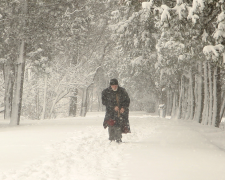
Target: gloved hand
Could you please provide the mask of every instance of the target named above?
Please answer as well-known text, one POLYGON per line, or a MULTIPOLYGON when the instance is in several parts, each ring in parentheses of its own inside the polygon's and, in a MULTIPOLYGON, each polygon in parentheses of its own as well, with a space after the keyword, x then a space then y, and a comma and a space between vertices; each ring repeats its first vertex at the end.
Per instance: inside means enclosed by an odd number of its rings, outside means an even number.
POLYGON ((125 109, 123 108, 122 109, 121 107, 120 112, 122 115, 125 111, 125 109))
POLYGON ((119 107, 117 106, 116 105, 114 109, 117 113, 119 111, 119 107))
POLYGON ((103 126, 105 130, 108 126, 106 122, 103 122, 103 126))

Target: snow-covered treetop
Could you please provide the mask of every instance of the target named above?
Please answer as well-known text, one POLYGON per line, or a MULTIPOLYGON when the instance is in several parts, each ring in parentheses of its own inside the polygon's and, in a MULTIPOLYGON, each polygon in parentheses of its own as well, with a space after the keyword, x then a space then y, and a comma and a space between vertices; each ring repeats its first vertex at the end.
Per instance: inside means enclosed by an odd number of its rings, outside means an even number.
MULTIPOLYGON (((168 28, 171 24, 170 22, 176 17, 177 19, 182 20, 189 20, 192 22, 193 26, 198 23, 198 20, 202 21, 202 19, 200 20, 200 15, 202 17, 209 6, 211 4, 216 2, 212 0, 193 0, 193 1, 191 6, 183 1, 184 0, 178 0, 176 1, 176 5, 173 7, 168 7, 168 6, 164 4, 159 7, 155 7, 154 1, 151 0, 150 2, 142 2, 142 8, 144 9, 153 10, 153 12, 157 12, 160 16, 160 22, 157 23, 156 26, 163 29, 168 28)), ((217 45, 213 46, 211 44, 205 47, 204 46, 203 53, 210 58, 218 58, 220 54, 224 52, 224 46, 221 44, 224 42, 225 34, 225 13, 223 5, 224 1, 225 0, 221 0, 217 2, 217 7, 221 6, 221 10, 222 12, 218 15, 216 23, 218 24, 217 28, 213 34, 208 34, 205 28, 202 32, 203 32, 201 36, 202 38, 202 42, 207 43, 207 38, 212 35, 212 36, 215 40, 217 45)), ((163 44, 165 45, 172 42, 168 41, 170 42, 163 44)))
POLYGON ((208 59, 211 58, 218 58, 220 54, 224 53, 224 45, 220 44, 221 43, 225 40, 223 40, 225 37, 225 12, 223 11, 218 15, 217 19, 218 27, 215 31, 213 35, 213 37, 216 41, 219 44, 214 46, 211 45, 204 47, 203 52, 207 57, 208 59))
POLYGON ((154 0, 150 0, 150 2, 142 2, 142 8, 145 9, 149 9, 150 10, 154 5, 154 0))
POLYGON ((142 2, 142 8, 151 10, 152 8, 155 12, 155 10, 158 10, 159 13, 161 13, 161 21, 164 22, 171 19, 171 13, 174 13, 178 15, 180 20, 185 18, 186 19, 191 20, 193 24, 195 24, 199 18, 199 13, 202 13, 206 6, 207 5, 214 2, 212 1, 214 0, 193 0, 192 6, 190 6, 182 0, 177 0, 176 3, 175 7, 171 8, 164 4, 160 7, 156 7, 153 0, 149 1, 151 2, 142 2))
POLYGON ((219 23, 225 20, 225 12, 224 11, 219 14, 217 19, 217 23, 219 23))

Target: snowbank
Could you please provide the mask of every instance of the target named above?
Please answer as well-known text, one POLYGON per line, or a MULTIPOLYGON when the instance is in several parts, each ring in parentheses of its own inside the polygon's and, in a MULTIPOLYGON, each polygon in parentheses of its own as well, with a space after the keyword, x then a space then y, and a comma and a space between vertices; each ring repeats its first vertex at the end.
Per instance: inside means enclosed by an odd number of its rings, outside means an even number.
POLYGON ((203 126, 192 121, 179 121, 168 119, 160 118, 156 115, 147 114, 142 112, 131 112, 130 116, 131 134, 123 135, 123 143, 119 144, 108 141, 108 135, 107 130, 103 129, 102 122, 104 117, 104 113, 90 113, 84 118, 81 117, 39 121, 26 120, 22 120, 20 127, 9 127, 5 121, 0 120, 0 147, 1 151, 0 158, 0 179, 3 180, 101 180, 135 180, 139 179, 146 180, 150 179, 159 180, 190 179, 194 180, 205 179, 209 180, 220 179, 225 179, 224 171, 225 153, 225 131, 213 127, 203 126))

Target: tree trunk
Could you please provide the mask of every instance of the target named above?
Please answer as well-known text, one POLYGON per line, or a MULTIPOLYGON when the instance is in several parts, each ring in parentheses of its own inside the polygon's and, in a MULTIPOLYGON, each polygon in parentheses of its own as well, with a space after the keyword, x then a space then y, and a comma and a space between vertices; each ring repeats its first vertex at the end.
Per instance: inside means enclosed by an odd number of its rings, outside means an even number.
POLYGON ((87 90, 87 112, 90 111, 91 97, 91 88, 89 85, 89 88, 87 90))
POLYGON ((93 99, 94 93, 94 86, 91 90, 90 94, 90 98, 89 111, 92 112, 93 110, 93 105, 94 97, 93 99))
POLYGON ((83 91, 82 101, 81 110, 81 114, 80 112, 81 117, 85 117, 87 112, 87 87, 85 87, 83 91))
POLYGON ((47 84, 48 76, 49 75, 45 74, 44 79, 44 95, 43 99, 44 97, 43 102, 43 109, 41 118, 42 120, 45 119, 46 108, 47 100, 47 84))
MULTIPOLYGON (((10 125, 19 125, 20 121, 21 110, 22 104, 23 84, 24 78, 25 64, 25 60, 24 56, 25 52, 24 53, 25 46, 25 42, 23 38, 22 38, 20 43, 19 50, 19 56, 17 60, 17 62, 15 77, 15 82, 12 103, 12 112, 10 120, 10 125)), ((23 5, 22 10, 22 15, 25 16, 26 16, 27 12, 27 0, 21 0, 21 1, 23 5)), ((22 26, 25 27, 26 23, 25 17, 23 17, 22 22, 22 26)), ((24 34, 22 31, 22 36, 24 36, 24 34)))
POLYGON ((191 109, 191 90, 189 90, 193 87, 190 86, 190 76, 189 79, 189 83, 188 81, 189 85, 187 89, 187 94, 186 92, 187 96, 186 98, 185 98, 187 102, 186 105, 187 103, 187 108, 185 118, 187 121, 190 117, 191 109))
POLYGON ((220 116, 220 120, 222 120, 225 109, 225 96, 223 96, 222 104, 221 105, 220 116))
POLYGON ((195 104, 194 91, 193 81, 192 70, 190 70, 190 80, 189 78, 190 87, 189 85, 190 91, 190 115, 189 119, 192 120, 194 117, 195 104))
POLYGON ((209 103, 208 98, 209 100, 208 81, 208 68, 206 60, 204 63, 204 103, 203 116, 202 123, 203 125, 207 125, 208 123, 208 111, 209 103))
POLYGON ((171 116, 173 103, 173 95, 170 88, 169 90, 168 88, 167 95, 167 103, 166 108, 167 108, 166 112, 167 116, 171 116))
POLYGON ((209 113, 208 120, 209 118, 208 125, 212 125, 212 121, 213 109, 213 91, 212 76, 212 70, 211 65, 212 64, 208 63, 208 68, 209 84, 209 113))
POLYGON ((69 116, 75 117, 76 116, 77 104, 77 98, 78 90, 76 89, 72 92, 72 96, 70 98, 70 103, 69 112, 69 116))
POLYGON ((195 121, 200 123, 202 122, 202 118, 203 104, 203 86, 202 71, 202 62, 200 61, 198 65, 198 69, 197 84, 197 88, 196 86, 197 92, 196 94, 197 96, 196 106, 194 118, 195 121))
POLYGON ((18 61, 17 68, 16 72, 15 85, 13 96, 12 107, 12 113, 10 121, 10 125, 19 125, 20 121, 21 110, 22 102, 23 85, 24 75, 25 64, 24 53, 24 45, 25 43, 23 39, 20 46, 20 49, 18 61))
POLYGON ((177 94, 175 91, 173 94, 173 101, 172 108, 171 117, 174 118, 178 118, 176 117, 177 113, 177 94))
POLYGON ((182 102, 184 94, 184 81, 183 83, 184 79, 182 74, 181 80, 180 91, 179 102, 178 117, 176 118, 181 119, 183 109, 182 108, 182 102))
POLYGON ((182 112, 182 116, 183 114, 182 119, 188 119, 190 111, 189 113, 189 87, 185 87, 185 84, 184 86, 184 94, 182 102, 183 102, 182 109, 183 109, 182 112))
POLYGON ((220 73, 220 67, 215 67, 214 70, 214 82, 213 82, 214 87, 213 91, 214 89, 213 96, 214 94, 213 114, 213 118, 212 125, 216 127, 219 127, 221 121, 220 116, 221 100, 221 90, 220 73))
POLYGON ((5 92, 4 103, 5 101, 4 105, 5 103, 4 112, 4 119, 9 120, 10 120, 12 108, 13 89, 13 74, 14 70, 13 68, 13 64, 5 64, 4 67, 4 71, 3 69, 4 75, 5 92))
POLYGON ((220 119, 222 120, 225 108, 225 98, 224 96, 222 102, 221 106, 220 115, 220 119))
POLYGON ((36 93, 36 99, 35 97, 36 101, 36 119, 37 119, 41 118, 39 116, 39 89, 37 86, 36 93))
POLYGON ((102 105, 103 107, 102 102, 102 98, 100 93, 98 93, 98 111, 102 111, 102 105))

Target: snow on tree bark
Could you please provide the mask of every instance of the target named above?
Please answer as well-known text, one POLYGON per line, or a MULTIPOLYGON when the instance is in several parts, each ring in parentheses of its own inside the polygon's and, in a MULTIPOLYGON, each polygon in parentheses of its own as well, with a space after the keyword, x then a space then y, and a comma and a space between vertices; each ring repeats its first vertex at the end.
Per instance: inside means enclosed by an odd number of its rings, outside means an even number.
POLYGON ((170 88, 168 88, 167 92, 167 96, 166 111, 166 115, 171 116, 173 104, 173 96, 172 92, 170 88))
POLYGON ((179 98, 178 92, 173 92, 173 101, 172 110, 171 117, 176 119, 178 116, 179 107, 178 96, 179 98))
POLYGON ((214 72, 214 79, 215 83, 214 90, 214 105, 215 107, 213 112, 215 113, 214 117, 215 117, 214 121, 215 121, 215 123, 213 122, 212 126, 219 127, 221 121, 220 116, 221 100, 221 82, 220 67, 216 66, 218 67, 215 67, 214 72))
POLYGON ((197 82, 197 86, 196 90, 197 88, 196 97, 197 97, 196 104, 194 119, 195 121, 200 123, 202 122, 202 118, 203 104, 203 86, 202 71, 202 63, 200 60, 198 63, 198 67, 197 82))
POLYGON ((189 74, 189 79, 188 94, 189 92, 188 99, 188 109, 186 119, 192 120, 194 116, 194 103, 195 105, 194 100, 194 89, 193 82, 192 69, 190 69, 189 74))
POLYGON ((213 107, 213 85, 212 80, 213 82, 212 77, 212 69, 211 64, 212 63, 208 62, 208 68, 209 84, 209 114, 208 119, 209 117, 208 125, 212 125, 212 121, 213 107))
POLYGON ((179 102, 178 117, 176 118, 181 119, 182 115, 183 108, 182 105, 184 93, 184 78, 182 74, 180 85, 180 89, 179 102))
POLYGON ((13 64, 6 63, 4 66, 4 70, 3 68, 4 74, 5 91, 4 103, 5 105, 4 110, 5 108, 4 113, 4 119, 9 120, 10 120, 12 108, 12 102, 13 92, 14 76, 13 78, 14 74, 14 69, 13 64))
POLYGON ((25 66, 24 51, 24 47, 25 43, 23 39, 20 45, 19 57, 17 63, 16 70, 15 86, 13 94, 12 107, 12 112, 10 120, 10 125, 19 125, 20 121, 21 109, 22 103, 23 85, 24 74, 25 66))
POLYGON ((217 93, 217 67, 214 67, 213 72, 213 97, 214 95, 213 104, 213 114, 212 121, 212 125, 215 126, 217 115, 217 97, 216 99, 217 93))
POLYGON ((75 88, 72 92, 72 94, 70 98, 70 103, 69 112, 69 116, 75 117, 76 116, 77 106, 77 98, 78 90, 76 89, 75 88))
POLYGON ((46 108, 47 100, 47 86, 48 76, 46 73, 44 76, 44 91, 43 104, 43 108, 42 112, 41 119, 45 119, 46 108))
POLYGON ((208 117, 209 111, 208 113, 209 105, 209 95, 208 80, 208 64, 206 60, 203 64, 204 66, 204 105, 202 118, 202 122, 200 122, 204 125, 207 125, 208 123, 208 117))
POLYGON ((85 87, 84 86, 83 91, 82 99, 81 112, 80 113, 81 117, 85 117, 87 112, 87 89, 89 88, 85 87))

